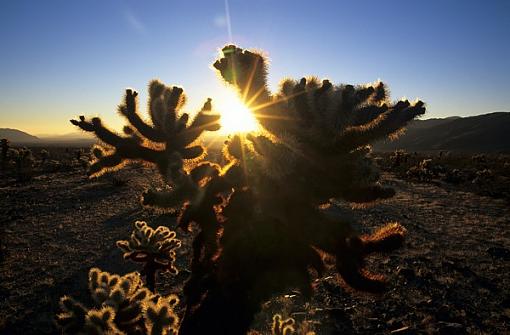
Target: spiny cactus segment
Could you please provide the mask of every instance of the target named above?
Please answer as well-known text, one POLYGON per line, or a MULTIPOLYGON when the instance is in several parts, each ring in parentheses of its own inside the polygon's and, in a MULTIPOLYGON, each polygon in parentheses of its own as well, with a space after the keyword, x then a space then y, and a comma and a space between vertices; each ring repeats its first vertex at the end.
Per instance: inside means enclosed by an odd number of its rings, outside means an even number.
POLYGON ((290 335, 295 332, 295 327, 294 329, 295 321, 293 318, 288 318, 284 320, 280 314, 275 314, 273 317, 272 330, 272 335, 290 335))
POLYGON ((56 322, 66 334, 155 334, 176 334, 179 320, 173 310, 180 300, 174 295, 163 297, 153 293, 144 287, 139 275, 135 273, 130 273, 124 276, 114 275, 94 268, 89 271, 89 291, 97 307, 89 309, 69 296, 61 297, 60 304, 62 312, 57 315, 56 322))
POLYGON ((181 241, 175 238, 177 233, 164 226, 160 226, 156 229, 151 228, 146 222, 140 221, 136 221, 133 226, 134 229, 129 240, 125 240, 117 241, 117 245, 124 253, 124 258, 136 262, 143 263, 144 267, 142 273, 146 277, 147 287, 154 292, 155 286, 155 279, 157 271, 167 271, 177 275, 178 271, 174 264, 175 262, 175 250, 181 246, 181 241))

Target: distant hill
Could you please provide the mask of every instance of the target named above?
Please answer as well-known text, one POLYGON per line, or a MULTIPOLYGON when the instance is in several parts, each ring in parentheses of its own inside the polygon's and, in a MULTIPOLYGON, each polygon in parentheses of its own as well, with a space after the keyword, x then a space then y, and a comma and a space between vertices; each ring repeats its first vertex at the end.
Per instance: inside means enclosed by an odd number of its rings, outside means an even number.
POLYGON ((22 131, 16 129, 6 128, 0 128, 0 138, 6 138, 12 143, 26 144, 33 143, 40 143, 41 141, 38 137, 34 136, 22 131))
POLYGON ((43 135, 38 137, 16 129, 4 128, 0 128, 0 138, 7 138, 11 144, 16 145, 39 146, 89 146, 96 142, 96 140, 93 136, 79 132, 62 135, 43 135))
POLYGON ((374 151, 392 151, 398 149, 403 149, 407 151, 437 151, 441 150, 465 152, 510 152, 510 113, 506 112, 497 112, 493 113, 469 117, 453 117, 441 119, 416 120, 409 125, 405 134, 395 141, 386 141, 377 143, 374 147, 374 151))

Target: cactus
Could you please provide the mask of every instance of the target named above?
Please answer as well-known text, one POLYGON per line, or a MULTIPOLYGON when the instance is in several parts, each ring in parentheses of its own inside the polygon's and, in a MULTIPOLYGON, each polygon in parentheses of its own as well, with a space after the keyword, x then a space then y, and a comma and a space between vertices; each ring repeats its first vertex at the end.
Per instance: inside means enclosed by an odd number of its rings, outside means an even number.
POLYGON ((50 154, 47 149, 43 149, 40 151, 41 165, 44 165, 47 160, 50 156, 50 154))
POLYGON ((263 128, 263 134, 234 135, 225 144, 223 152, 225 165, 216 164, 204 160, 204 150, 196 141, 204 130, 214 131, 219 128, 218 115, 213 113, 210 98, 190 125, 187 114, 178 113, 185 101, 182 88, 166 86, 158 80, 149 83, 149 111, 151 123, 142 120, 137 111, 137 93, 129 88, 118 111, 130 122, 124 129, 124 136, 115 133, 105 127, 98 117, 87 121, 84 116, 70 122, 86 131, 92 132, 107 145, 96 149, 90 175, 97 175, 123 166, 126 162, 140 160, 154 164, 169 188, 161 190, 148 190, 143 196, 143 204, 179 212, 178 224, 185 231, 189 231, 195 222, 199 228, 192 245, 191 276, 184 288, 186 308, 179 334, 213 333, 230 334, 244 334, 264 301, 293 287, 299 288, 305 297, 311 297, 313 276, 321 276, 325 270, 323 255, 336 257, 336 271, 346 284, 358 290, 377 293, 385 289, 383 276, 372 274, 366 269, 364 260, 367 255, 392 251, 402 245, 405 229, 397 223, 389 223, 372 234, 360 235, 349 220, 332 216, 324 209, 332 198, 355 203, 367 203, 393 196, 394 190, 379 184, 379 173, 370 156, 370 143, 380 139, 397 137, 407 123, 425 112, 424 102, 403 100, 394 103, 389 100, 386 85, 381 82, 365 85, 334 85, 328 80, 320 81, 314 77, 283 81, 277 94, 270 92, 267 86, 267 60, 259 54, 228 45, 222 49, 222 56, 214 65, 220 76, 242 96, 263 128))
POLYGON ((33 170, 34 159, 31 150, 25 147, 19 149, 11 151, 12 156, 16 166, 16 175, 17 180, 22 182, 30 180, 32 178, 33 170))
POLYGON ((179 320, 173 310, 179 301, 176 295, 164 297, 152 293, 144 287, 138 273, 130 273, 124 276, 114 275, 94 268, 89 271, 89 289, 96 306, 90 310, 72 298, 67 296, 61 297, 60 304, 62 312, 57 315, 56 320, 58 326, 67 334, 155 334, 175 334, 179 320))
POLYGON ((8 163, 8 153, 10 148, 9 141, 6 139, 1 139, 0 142, 1 155, 0 156, 1 160, 1 164, 0 164, 2 171, 5 171, 6 168, 8 163))
POLYGON ((392 166, 390 167, 395 168, 400 167, 402 163, 407 163, 409 158, 409 154, 403 150, 396 150, 390 157, 390 161, 392 162, 392 166))
POLYGON ((166 227, 160 226, 155 230, 150 227, 143 221, 136 221, 134 224, 134 229, 129 240, 125 240, 117 241, 117 245, 124 253, 124 258, 136 262, 145 263, 141 273, 146 277, 147 286, 151 291, 155 292, 155 285, 156 273, 159 271, 167 271, 174 274, 178 273, 178 269, 174 266, 175 258, 175 250, 181 246, 181 242, 175 238, 176 233, 166 227))
POLYGON ((283 320, 281 315, 276 313, 273 317, 272 330, 272 335, 289 335, 295 332, 294 323, 295 325, 295 320, 292 318, 290 318, 283 320))

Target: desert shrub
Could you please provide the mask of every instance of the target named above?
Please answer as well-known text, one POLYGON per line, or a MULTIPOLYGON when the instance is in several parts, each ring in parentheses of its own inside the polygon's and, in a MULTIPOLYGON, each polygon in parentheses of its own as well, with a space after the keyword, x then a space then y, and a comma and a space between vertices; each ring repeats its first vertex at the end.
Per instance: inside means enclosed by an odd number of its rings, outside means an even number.
POLYGON ((395 168, 401 166, 401 164, 404 164, 408 162, 409 158, 409 154, 403 150, 397 150, 390 156, 390 160, 392 163, 392 168, 395 168))
POLYGON ((487 164, 488 160, 485 154, 476 154, 471 157, 472 162, 476 164, 477 165, 483 165, 487 164))
POLYGON ((42 168, 42 171, 46 173, 54 173, 62 170, 62 165, 63 165, 60 161, 52 159, 51 159, 47 161, 46 161, 42 168))
POLYGON ((82 149, 78 149, 74 151, 74 155, 76 160, 79 161, 80 161, 84 153, 84 150, 82 149))
MULTIPOLYGON (((214 65, 221 77, 243 96, 264 130, 261 134, 239 134, 228 139, 224 146, 222 164, 205 160, 205 150, 198 142, 202 132, 219 130, 219 115, 212 111, 212 100, 208 99, 193 119, 181 111, 186 99, 182 88, 166 85, 157 79, 149 83, 149 123, 138 115, 138 93, 128 88, 118 111, 128 120, 123 135, 110 131, 97 116, 89 120, 82 116, 71 122, 85 131, 94 133, 104 144, 95 148, 89 172, 92 177, 123 167, 126 163, 144 161, 155 166, 168 188, 161 190, 148 189, 142 196, 142 204, 178 212, 178 225, 185 232, 197 228, 192 245, 191 275, 183 290, 186 305, 183 319, 179 329, 179 334, 243 334, 248 330, 251 322, 264 301, 291 288, 299 288, 305 297, 311 297, 313 277, 322 275, 326 268, 322 256, 328 255, 336 260, 336 271, 346 284, 356 289, 369 292, 382 292, 386 286, 382 276, 370 273, 365 267, 365 259, 369 254, 387 252, 402 246, 405 229, 397 223, 389 223, 370 235, 360 235, 349 220, 330 216, 323 210, 332 198, 355 203, 366 203, 394 196, 394 190, 379 184, 379 173, 371 158, 370 143, 380 139, 397 136, 408 122, 425 112, 424 102, 390 101, 385 84, 381 82, 365 85, 334 85, 328 80, 320 81, 314 77, 283 81, 278 92, 270 92, 267 85, 267 60, 259 54, 230 45, 222 49, 222 56, 214 65)), ((122 243, 128 253, 135 250, 122 243)))
POLYGON ((444 181, 448 183, 455 184, 459 184, 466 180, 465 179, 464 174, 458 169, 450 169, 448 170, 447 170, 443 178, 444 181))
POLYGON ((488 169, 484 169, 476 171, 476 175, 472 180, 472 184, 476 187, 483 191, 490 191, 492 187, 491 186, 495 179, 495 176, 492 170, 488 169))
POLYGON ((434 172, 432 168, 432 159, 424 159, 417 165, 411 167, 406 173, 407 176, 412 179, 416 179, 422 181, 427 181, 431 180, 434 176, 434 172))

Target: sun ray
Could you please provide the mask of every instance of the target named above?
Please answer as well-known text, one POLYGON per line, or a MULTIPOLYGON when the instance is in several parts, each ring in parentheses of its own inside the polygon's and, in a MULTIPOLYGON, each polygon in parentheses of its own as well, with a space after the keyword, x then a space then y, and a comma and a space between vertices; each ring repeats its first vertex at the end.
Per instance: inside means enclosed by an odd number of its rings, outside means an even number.
MULTIPOLYGON (((252 112, 257 112, 255 111, 266 108, 278 103, 286 101, 301 94, 303 94, 306 92, 299 92, 288 96, 283 97, 283 96, 278 99, 271 100, 267 102, 256 106, 250 107, 250 110, 254 111, 252 112)), ((251 101, 253 101, 253 97, 248 104, 249 106, 251 101)))
MULTIPOLYGON (((243 101, 246 101, 247 96, 251 89, 251 85, 254 77, 255 72, 259 62, 259 59, 257 58, 254 63, 252 68, 250 72, 250 77, 249 75, 248 81, 244 90, 242 98, 243 101)), ((249 107, 251 103, 255 98, 257 96, 259 95, 261 91, 264 87, 260 87, 262 88, 258 90, 260 91, 256 93, 255 97, 251 99, 251 100, 246 103, 249 107)))
MULTIPOLYGON (((250 100, 245 103, 249 106, 258 98, 261 93, 265 91, 266 88, 263 85, 258 91, 254 93, 250 100)), ((248 92, 247 89, 246 92, 248 92)), ((250 84, 251 86, 251 81, 250 84)))

